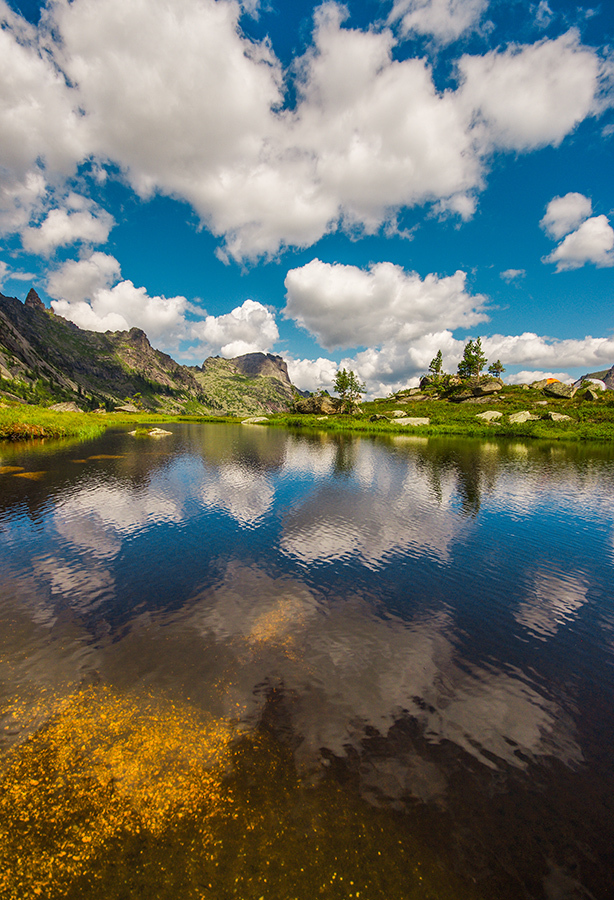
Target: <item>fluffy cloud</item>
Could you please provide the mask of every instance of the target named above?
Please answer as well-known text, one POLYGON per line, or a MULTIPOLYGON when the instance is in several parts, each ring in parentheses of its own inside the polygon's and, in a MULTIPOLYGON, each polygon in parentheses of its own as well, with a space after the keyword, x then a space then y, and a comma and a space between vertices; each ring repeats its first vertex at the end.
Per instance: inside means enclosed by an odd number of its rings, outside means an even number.
POLYGON ((2 289, 4 281, 7 277, 9 270, 8 265, 4 261, 0 260, 0 289, 2 289))
POLYGON ((560 340, 548 339, 533 333, 527 332, 520 335, 494 335, 482 341, 487 356, 492 359, 500 358, 504 364, 519 365, 530 365, 543 369, 555 367, 560 372, 561 367, 610 368, 614 355, 614 338, 594 338, 589 336, 579 340, 560 340))
POLYGON ((509 284, 510 283, 523 277, 526 275, 526 271, 523 269, 515 269, 511 268, 501 272, 500 277, 509 284))
POLYGON ((331 390, 334 382, 336 372, 339 368, 338 364, 332 360, 321 357, 315 360, 303 359, 286 359, 291 382, 301 390, 315 392, 322 390, 331 390))
POLYGON ((270 350, 278 339, 279 335, 274 315, 271 311, 258 302, 248 299, 240 307, 233 309, 230 313, 219 316, 208 315, 203 321, 193 324, 191 328, 191 336, 200 339, 210 354, 216 352, 223 356, 230 358, 251 352, 270 350))
POLYGON ((4 169, 0 162, 0 234, 8 234, 20 231, 26 227, 34 217, 42 213, 47 190, 45 179, 39 171, 28 172, 23 178, 19 178, 9 171, 4 169))
POLYGON ((85 198, 71 193, 67 199, 66 208, 56 208, 51 210, 40 225, 24 229, 22 233, 22 242, 25 249, 39 254, 48 255, 52 253, 59 247, 74 243, 78 241, 91 244, 105 243, 114 224, 113 217, 85 198))
POLYGON ((90 302, 83 300, 70 302, 64 299, 52 301, 52 307, 56 313, 72 321, 82 328, 95 331, 121 331, 136 327, 143 329, 155 346, 176 347, 181 339, 185 338, 185 312, 188 301, 183 297, 149 296, 144 287, 135 287, 131 281, 125 279, 111 288, 101 288, 94 292, 90 302))
POLYGON ((488 319, 484 311, 485 297, 473 295, 466 290, 466 273, 459 271, 448 278, 430 274, 423 279, 415 272, 407 272, 400 267, 387 262, 371 265, 368 270, 340 264, 328 264, 315 259, 301 268, 290 270, 286 276, 287 302, 284 314, 314 335, 325 348, 377 347, 389 342, 399 343, 412 341, 436 329, 443 318, 449 329, 467 328, 488 319))
POLYGON ((582 222, 590 217, 592 210, 592 202, 588 197, 576 192, 570 192, 562 197, 558 196, 551 200, 547 207, 545 215, 540 222, 540 226, 551 238, 558 240, 578 228, 582 222))
POLYGON ((457 39, 466 31, 476 26, 488 5, 488 0, 395 0, 389 19, 390 22, 400 21, 401 30, 405 34, 412 32, 433 36, 443 43, 448 43, 457 39))
POLYGON ((571 380, 566 372, 557 372, 538 370, 523 370, 506 377, 506 381, 510 384, 531 384, 536 381, 550 378, 554 378, 563 382, 567 382, 571 380))
POLYGON ((577 31, 573 29, 555 40, 544 40, 532 45, 512 47, 502 52, 492 51, 482 56, 463 56, 458 64, 461 81, 460 99, 478 120, 475 129, 476 137, 480 137, 484 149, 490 144, 509 150, 526 151, 551 144, 556 146, 584 119, 596 110, 596 98, 599 91, 600 63, 594 51, 581 45, 577 31))
POLYGON ((38 31, 13 13, 4 0, 0 0, 0 120, 0 164, 22 181, 42 164, 55 172, 71 175, 76 161, 82 158, 86 148, 81 119, 73 105, 63 74, 55 67, 50 57, 40 51, 38 31))
POLYGON ((608 267, 614 265, 614 232, 605 214, 587 219, 581 224, 578 229, 567 235, 561 243, 545 258, 543 262, 556 263, 556 272, 580 268, 589 261, 599 267, 608 267))
MULTIPOLYGON (((394 222, 398 209, 430 203, 468 219, 474 212, 476 193, 483 187, 488 154, 498 148, 524 151, 559 142, 585 117, 597 111, 600 65, 596 51, 582 46, 575 30, 556 39, 460 59, 458 89, 437 90, 430 67, 422 58, 394 59, 395 37, 387 27, 362 31, 343 27, 344 9, 331 1, 316 10, 313 43, 287 74, 266 41, 250 41, 238 27, 242 7, 231 0, 95 0, 52 0, 37 30, 18 17, 0 0, 0 172, 0 227, 22 230, 48 212, 39 234, 26 232, 28 247, 42 251, 74 238, 100 242, 106 226, 100 215, 50 210, 41 200, 48 185, 57 187, 85 159, 116 164, 140 196, 158 191, 188 201, 210 230, 224 239, 221 254, 239 259, 273 255, 286 245, 306 247, 337 228, 370 232, 394 222), (294 78, 296 106, 287 109, 284 75, 294 78)), ((486 0, 398 0, 392 13, 403 29, 429 30, 445 41, 478 21, 486 0)), ((248 1, 242 8, 255 13, 256 5, 248 1)))
POLYGON ((98 292, 109 287, 120 278, 120 265, 114 257, 100 252, 94 252, 88 257, 78 260, 69 260, 49 275, 47 282, 47 290, 50 296, 70 304, 93 299, 98 292))
POLYGON ((556 272, 579 268, 589 261, 600 267, 614 266, 614 231, 605 215, 591 217, 592 203, 588 197, 575 192, 571 192, 561 197, 555 197, 548 205, 540 224, 544 231, 552 238, 556 240, 564 238, 555 249, 543 261, 547 263, 556 263, 556 272))

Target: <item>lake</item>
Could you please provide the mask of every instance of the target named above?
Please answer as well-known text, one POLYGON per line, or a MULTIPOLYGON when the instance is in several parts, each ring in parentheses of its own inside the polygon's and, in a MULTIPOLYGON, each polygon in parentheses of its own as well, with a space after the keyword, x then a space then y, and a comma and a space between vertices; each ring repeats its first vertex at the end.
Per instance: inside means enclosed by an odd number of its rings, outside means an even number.
POLYGON ((172 434, 156 441, 115 430, 92 442, 0 447, 0 896, 8 898, 145 898, 270 900, 451 898, 478 900, 604 900, 614 893, 614 447, 413 437, 365 438, 236 425, 171 424, 172 434))

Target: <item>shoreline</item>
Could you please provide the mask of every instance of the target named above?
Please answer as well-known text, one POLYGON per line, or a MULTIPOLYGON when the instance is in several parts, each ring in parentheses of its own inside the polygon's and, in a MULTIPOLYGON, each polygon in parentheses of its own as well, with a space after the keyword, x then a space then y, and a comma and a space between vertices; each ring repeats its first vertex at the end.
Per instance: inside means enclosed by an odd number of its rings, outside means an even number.
MULTIPOLYGON (((545 400, 539 391, 509 387, 500 395, 479 403, 452 403, 446 400, 430 398, 414 402, 408 397, 397 396, 363 403, 361 411, 353 414, 336 414, 325 416, 290 412, 259 414, 266 419, 258 424, 264 427, 280 427, 295 430, 341 434, 376 435, 449 436, 485 438, 517 438, 575 442, 614 442, 614 391, 595 401, 587 401, 580 398, 545 400), (522 423, 510 423, 509 416, 522 411, 528 411, 534 418, 522 423), (478 419, 478 414, 488 411, 500 413, 498 421, 488 422, 478 419), (398 419, 403 417, 428 420, 428 424, 413 425, 399 424, 398 419), (546 417, 555 411, 569 417, 561 421, 552 421, 546 417), (383 417, 371 422, 371 416, 383 417)), ((208 422, 239 424, 250 416, 165 415, 146 410, 132 413, 59 412, 36 406, 17 403, 0 407, 0 441, 14 444, 45 439, 77 438, 84 440, 94 438, 115 425, 208 422)))

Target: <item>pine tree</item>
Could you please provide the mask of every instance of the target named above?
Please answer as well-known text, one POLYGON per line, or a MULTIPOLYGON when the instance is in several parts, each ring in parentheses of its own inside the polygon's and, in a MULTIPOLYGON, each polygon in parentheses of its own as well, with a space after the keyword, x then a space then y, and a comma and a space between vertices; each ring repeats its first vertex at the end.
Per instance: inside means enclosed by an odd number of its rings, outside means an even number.
POLYGON ((366 385, 360 382, 354 372, 351 370, 342 369, 337 371, 333 387, 334 391, 340 395, 341 403, 341 409, 350 412, 354 410, 360 396, 366 389, 366 385))
POLYGON ((500 377, 505 370, 500 360, 498 358, 495 363, 491 364, 488 368, 489 373, 496 377, 500 377))
POLYGON ((438 378, 442 375, 443 369, 443 363, 442 352, 440 348, 435 357, 431 362, 429 366, 429 373, 436 378, 438 378))
POLYGON ((458 367, 458 375, 462 378, 479 377, 487 361, 487 359, 483 352, 480 336, 475 341, 471 340, 465 345, 463 357, 458 367))

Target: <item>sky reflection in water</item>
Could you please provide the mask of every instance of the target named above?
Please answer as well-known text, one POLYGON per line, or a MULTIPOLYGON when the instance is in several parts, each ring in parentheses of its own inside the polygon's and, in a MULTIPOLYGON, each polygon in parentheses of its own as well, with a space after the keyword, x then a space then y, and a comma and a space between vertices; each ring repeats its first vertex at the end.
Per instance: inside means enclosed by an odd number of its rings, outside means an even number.
MULTIPOLYGON (((234 791, 241 766, 229 758, 243 740, 244 759, 259 758, 258 740, 304 785, 295 802, 309 806, 304 790, 333 791, 340 815, 359 815, 361 828, 402 835, 401 847, 412 848, 412 864, 386 846, 394 883, 384 886, 374 857, 362 896, 470 896, 527 897, 599 896, 612 877, 600 854, 614 833, 606 810, 614 795, 603 752, 612 734, 614 453, 603 449, 407 438, 379 441, 296 435, 254 427, 174 426, 174 435, 157 444, 113 433, 94 443, 41 454, 13 449, 0 458, 0 526, 2 530, 0 685, 9 797, 20 765, 62 757, 65 770, 46 786, 43 809, 56 782, 77 771, 114 795, 86 813, 62 809, 62 833, 76 829, 90 849, 54 883, 50 858, 64 860, 57 834, 41 850, 31 832, 20 840, 43 888, 64 897, 100 868, 100 859, 123 833, 155 835, 154 818, 219 814, 219 833, 198 840, 243 845, 264 828, 269 855, 275 840, 269 825, 255 823, 249 837, 232 832, 231 822, 247 815, 246 808, 218 811, 234 791), (191 722, 185 740, 197 747, 207 729, 224 736, 210 761, 182 763, 172 717, 191 722), (124 758, 125 746, 143 748, 140 781, 161 785, 143 800, 124 758), (87 750, 67 737, 85 693, 89 691, 87 750), (164 788, 170 775, 186 787, 162 813, 164 788), (518 851, 510 837, 528 830, 535 847, 518 851), (415 872, 416 853, 431 870, 430 890, 415 872), (575 830, 561 823, 566 802, 579 823, 575 830), (432 872, 443 869, 462 880, 438 883, 432 872), (514 810, 510 821, 496 818, 508 801, 514 810), (45 472, 35 480, 14 477, 22 472, 45 472)), ((215 857, 213 851, 181 888, 185 897, 228 890, 236 871, 199 876, 215 857)), ((322 886, 289 858, 277 865, 297 877, 275 889, 307 897, 322 886)), ((243 897, 262 896, 264 873, 242 881, 243 897)), ((22 810, 41 807, 40 778, 33 777, 33 795, 21 795, 22 810)), ((17 843, 4 867, 15 874, 9 887, 18 897, 17 843)), ((272 783, 262 809, 281 810, 284 802, 272 783)), ((353 867, 338 852, 329 865, 353 867)), ((325 882, 325 895, 336 896, 332 876, 325 882)))

